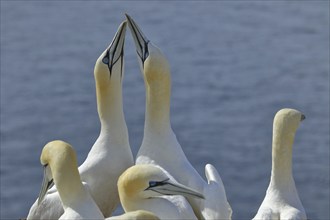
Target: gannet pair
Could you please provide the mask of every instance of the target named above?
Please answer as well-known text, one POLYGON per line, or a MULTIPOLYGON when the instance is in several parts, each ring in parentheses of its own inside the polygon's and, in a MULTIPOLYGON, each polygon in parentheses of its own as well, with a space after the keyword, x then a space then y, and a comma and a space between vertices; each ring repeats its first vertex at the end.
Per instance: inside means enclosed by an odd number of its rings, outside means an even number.
POLYGON ((205 166, 205 172, 208 179, 208 183, 200 176, 187 159, 171 127, 170 120, 170 105, 171 83, 171 77, 170 68, 167 60, 160 49, 148 40, 134 21, 130 16, 126 15, 129 26, 136 46, 136 50, 141 71, 145 82, 146 92, 146 105, 144 135, 142 144, 138 152, 136 160, 136 164, 153 164, 158 165, 170 173, 177 181, 198 191, 203 193, 205 200, 196 199, 189 197, 187 198, 193 209, 196 215, 200 219, 204 218, 211 219, 230 219, 232 214, 231 208, 228 202, 222 181, 216 169, 211 165, 205 166))
MULTIPOLYGON (((117 32, 109 47, 102 53, 96 62, 94 72, 96 86, 97 108, 101 124, 101 128, 100 135, 91 149, 84 163, 79 167, 79 171, 82 181, 87 184, 90 189, 91 195, 105 217, 109 217, 117 206, 119 202, 117 183, 118 178, 126 169, 134 164, 134 161, 130 147, 128 137, 128 133, 123 112, 122 95, 122 80, 124 72, 123 50, 126 27, 126 22, 122 22, 117 32)), ((44 200, 38 205, 37 200, 32 206, 29 212, 27 219, 57 219, 62 215, 63 211, 62 205, 56 188, 51 188, 45 196, 44 200)))
MULTIPOLYGON (((158 216, 162 219, 196 219, 192 210, 189 204, 185 206, 181 203, 177 205, 164 198, 159 197, 165 195, 178 195, 191 196, 203 198, 203 195, 176 182, 164 171, 160 168, 152 165, 137 165, 129 168, 121 175, 118 181, 119 195, 124 209, 126 213, 120 216, 109 217, 108 220, 117 219, 159 219, 158 216)), ((91 196, 89 188, 87 184, 84 186, 81 181, 77 166, 77 161, 75 151, 68 143, 58 140, 47 143, 42 151, 40 158, 41 163, 44 167, 44 178, 38 200, 38 205, 42 202, 49 188, 55 183, 57 189, 65 212, 60 216, 60 219, 104 219, 103 215, 91 196)))
POLYGON ((292 173, 292 149, 296 131, 301 121, 305 119, 305 116, 299 111, 292 109, 283 109, 278 111, 274 118, 273 127, 272 154, 272 167, 270 183, 266 192, 266 195, 254 219, 257 220, 281 219, 290 220, 303 220, 307 219, 306 214, 298 195, 292 173))

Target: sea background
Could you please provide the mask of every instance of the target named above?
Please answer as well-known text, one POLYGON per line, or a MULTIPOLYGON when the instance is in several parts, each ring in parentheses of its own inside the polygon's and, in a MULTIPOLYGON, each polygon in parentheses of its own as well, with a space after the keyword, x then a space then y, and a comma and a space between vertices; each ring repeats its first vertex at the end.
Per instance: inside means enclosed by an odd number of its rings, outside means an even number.
MULTIPOLYGON (((264 197, 269 181, 271 166, 271 145, 273 117, 278 110, 285 107, 298 109, 306 115, 297 132, 293 152, 293 173, 299 194, 309 219, 329 219, 329 1, 246 1, 110 1, 1 1, 1 211, 1 219, 17 219, 26 216, 31 205, 38 196, 43 174, 39 159, 42 147, 50 140, 61 139, 73 144, 78 154, 79 163, 83 162, 90 148, 98 136, 100 125, 96 109, 95 88, 93 70, 96 59, 111 41, 125 13, 130 14, 140 26, 148 38, 163 50, 170 63, 172 75, 171 118, 173 128, 189 160, 204 178, 204 165, 211 162, 218 170, 225 185, 228 198, 233 210, 233 219, 249 219, 254 216, 264 197)), ((136 155, 143 136, 145 101, 145 89, 136 57, 135 48, 129 31, 127 31, 125 49, 125 76, 123 84, 124 107, 132 151, 136 155)))

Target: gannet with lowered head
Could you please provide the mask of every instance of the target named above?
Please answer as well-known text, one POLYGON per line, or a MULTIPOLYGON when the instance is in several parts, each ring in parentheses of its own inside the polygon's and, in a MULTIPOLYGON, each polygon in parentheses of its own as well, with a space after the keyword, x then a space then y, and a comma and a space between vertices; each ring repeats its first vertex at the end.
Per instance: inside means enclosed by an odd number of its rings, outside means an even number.
POLYGON ((184 197, 178 196, 173 200, 169 197, 172 195, 181 195, 187 197, 194 197, 200 199, 204 199, 203 195, 177 182, 163 169, 157 166, 149 164, 143 164, 139 165, 136 165, 129 168, 121 175, 118 181, 118 187, 121 204, 126 212, 138 210, 146 210, 152 212, 161 219, 197 219, 191 207, 184 197), (165 195, 167 197, 161 197, 165 195))
POLYGON ((169 65, 161 50, 148 40, 134 21, 130 16, 126 15, 129 26, 136 46, 136 50, 141 71, 144 78, 146 90, 146 106, 144 135, 142 144, 138 152, 136 160, 136 164, 156 164, 162 167, 172 175, 178 182, 204 193, 205 200, 200 200, 192 198, 187 198, 198 218, 229 219, 231 218, 232 211, 227 199, 224 187, 219 174, 213 166, 208 165, 205 170, 209 183, 205 182, 187 159, 171 127, 170 120, 171 75, 169 65))
POLYGON ((64 208, 64 212, 60 217, 60 219, 104 219, 103 215, 89 193, 88 187, 84 187, 81 181, 77 166, 76 154, 73 148, 68 143, 58 140, 47 143, 44 147, 40 159, 41 163, 44 167, 44 178, 38 200, 39 205, 42 201, 47 191, 54 181, 64 208))
MULTIPOLYGON (((101 125, 100 135, 92 147, 85 161, 79 168, 81 179, 88 184, 93 198, 105 217, 109 217, 117 206, 119 202, 117 186, 117 181, 122 172, 134 164, 134 162, 128 139, 128 132, 123 112, 122 95, 122 83, 124 71, 123 51, 126 28, 126 21, 120 25, 116 34, 110 45, 100 56, 96 62, 94 72, 96 87, 97 107, 101 125)), ((34 203, 29 212, 28 219, 56 219, 60 217, 63 212, 59 196, 55 189, 51 189, 47 193, 43 202, 38 206, 37 202, 34 203)))
POLYGON ((280 219, 293 219, 298 220, 307 219, 306 214, 298 195, 292 173, 292 148, 296 131, 301 121, 305 119, 305 116, 297 110, 285 108, 277 112, 274 118, 273 127, 272 154, 272 167, 270 183, 266 192, 266 195, 254 219, 257 220, 280 219))

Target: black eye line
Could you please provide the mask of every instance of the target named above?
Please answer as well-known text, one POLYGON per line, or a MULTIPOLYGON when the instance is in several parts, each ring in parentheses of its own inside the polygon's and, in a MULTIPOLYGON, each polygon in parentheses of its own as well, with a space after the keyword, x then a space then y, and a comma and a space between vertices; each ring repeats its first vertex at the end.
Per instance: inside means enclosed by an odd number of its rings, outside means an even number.
POLYGON ((149 55, 148 47, 149 39, 148 41, 144 43, 145 53, 144 52, 143 63, 149 55))
MULTIPOLYGON (((145 41, 143 39, 144 45, 144 47, 142 47, 141 41, 137 40, 138 43, 140 48, 141 48, 142 52, 143 53, 143 48, 145 48, 144 54, 141 54, 136 50, 136 51, 142 62, 143 68, 144 66, 144 62, 149 55, 148 48, 148 46, 147 46, 149 42, 149 40, 145 41)), ((132 22, 130 22, 134 27, 132 28, 135 36, 143 36, 142 34, 136 26, 134 22, 129 19, 132 22), (138 31, 139 35, 137 33, 138 31)))
POLYGON ((47 187, 47 189, 51 188, 54 184, 54 180, 52 179, 48 182, 47 187))
POLYGON ((146 59, 149 55, 148 47, 149 39, 146 43, 145 41, 144 44, 146 46, 142 47, 139 41, 138 41, 140 46, 141 46, 142 54, 139 53, 137 49, 136 51, 137 53, 142 62, 143 67, 144 67, 144 63, 146 59), (143 51, 143 47, 144 49, 145 47, 145 51, 143 51))
MULTIPOLYGON (((121 75, 121 79, 122 79, 123 69, 123 59, 124 55, 124 51, 122 48, 121 56, 120 54, 121 64, 121 73, 120 71, 121 75)), ((123 48, 124 48, 124 42, 123 44, 123 48)))
MULTIPOLYGON (((123 47, 121 48, 122 50, 119 56, 116 60, 113 60, 113 58, 119 44, 119 40, 121 40, 116 37, 121 35, 124 29, 120 29, 122 30, 115 36, 115 39, 119 39, 118 40, 115 45, 115 47, 113 51, 114 52, 110 54, 110 49, 112 46, 111 44, 109 48, 108 49, 106 55, 102 60, 103 63, 108 65, 109 73, 110 73, 110 77, 111 79, 112 69, 113 65, 120 59, 123 60, 124 51, 123 53, 124 41, 123 43, 123 47), (108 62, 106 64, 104 61, 105 58, 108 58, 108 62)), ((121 64, 121 75, 122 73, 122 62, 121 64)), ((114 41, 113 43, 115 43, 114 41)))
MULTIPOLYGON (((175 191, 173 190, 171 190, 171 193, 160 192, 156 189, 152 188, 149 190, 165 195, 173 195, 173 192, 178 194, 178 195, 183 192, 176 190, 175 191)), ((171 185, 173 184, 168 183, 171 185)), ((166 189, 162 189, 165 190, 166 192, 166 189)), ((189 194, 191 193, 186 193, 189 194)))
MULTIPOLYGON (((54 180, 52 177, 52 179, 48 181, 46 189, 47 188, 48 189, 52 187, 54 184, 54 180)), ((48 163, 43 165, 44 169, 46 169, 47 168, 49 164, 48 163)), ((45 171, 46 173, 46 170, 45 171)))

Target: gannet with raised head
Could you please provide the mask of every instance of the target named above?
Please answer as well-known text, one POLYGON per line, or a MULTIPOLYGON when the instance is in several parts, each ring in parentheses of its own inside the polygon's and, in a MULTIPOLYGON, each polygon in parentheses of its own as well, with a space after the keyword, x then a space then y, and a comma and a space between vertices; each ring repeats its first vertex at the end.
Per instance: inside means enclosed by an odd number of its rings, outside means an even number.
MULTIPOLYGON (((101 127, 100 135, 92 147, 86 159, 79 169, 82 181, 86 182, 90 188, 91 194, 93 198, 105 217, 109 217, 117 206, 119 202, 117 186, 117 181, 122 172, 134 164, 134 162, 128 139, 128 132, 123 112, 122 95, 122 82, 124 71, 123 51, 126 28, 126 21, 120 25, 116 34, 110 45, 100 56, 97 60, 95 65, 94 74, 96 86, 97 106, 101 127)), ((59 197, 55 189, 51 189, 47 193, 43 202, 38 206, 36 201, 29 211, 28 219, 56 219, 60 217, 63 212, 59 197)))
POLYGON ((270 183, 266 192, 266 195, 254 219, 257 220, 280 219, 294 219, 298 220, 307 219, 304 208, 300 200, 296 189, 295 182, 292 175, 292 148, 294 141, 296 131, 301 121, 305 119, 305 116, 297 110, 285 108, 277 112, 274 118, 273 127, 272 154, 272 167, 270 183))
POLYGON ((40 159, 41 163, 44 167, 44 178, 38 200, 39 205, 42 201, 47 191, 54 181, 64 208, 64 212, 60 217, 60 219, 104 219, 103 215, 89 193, 88 187, 84 187, 81 181, 77 166, 76 154, 73 148, 67 143, 62 141, 56 140, 45 145, 42 151, 40 159))
POLYGON ((232 211, 227 199, 224 186, 223 185, 220 176, 214 167, 206 166, 206 177, 218 177, 209 180, 209 184, 205 182, 187 159, 171 127, 170 120, 171 75, 169 65, 161 50, 148 40, 134 21, 130 16, 126 15, 129 26, 136 46, 136 50, 141 71, 144 78, 146 90, 146 105, 144 135, 142 144, 138 152, 136 160, 136 164, 156 164, 162 167, 166 170, 179 182, 205 194, 205 200, 200 200, 192 198, 187 198, 198 218, 229 219, 231 218, 232 211))
POLYGON ((152 212, 161 219, 197 219, 189 203, 182 197, 176 196, 176 198, 171 201, 170 195, 180 195, 187 197, 194 197, 200 199, 204 199, 203 195, 177 182, 165 171, 161 168, 157 166, 149 164, 144 164, 142 165, 136 165, 129 168, 121 175, 118 181, 118 187, 120 199, 123 209, 127 212, 138 210, 146 210, 152 212), (168 197, 161 197, 166 196, 168 197))

